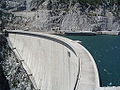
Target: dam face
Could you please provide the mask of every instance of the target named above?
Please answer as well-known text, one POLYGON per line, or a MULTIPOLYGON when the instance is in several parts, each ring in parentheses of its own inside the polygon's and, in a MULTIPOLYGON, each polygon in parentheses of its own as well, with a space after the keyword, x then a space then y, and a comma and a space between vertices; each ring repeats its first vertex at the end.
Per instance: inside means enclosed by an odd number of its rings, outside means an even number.
POLYGON ((44 90, 73 90, 76 80, 78 72, 78 59, 76 56, 70 49, 63 45, 51 40, 42 38, 35 37, 27 35, 15 34, 9 34, 10 40, 14 48, 15 47, 16 47, 19 53, 21 59, 24 60, 25 65, 24 66, 29 72, 27 73, 31 73, 33 75, 35 83, 36 83, 37 87, 38 88, 44 90))
POLYGON ((22 63, 30 78, 34 85, 36 89, 37 90, 92 90, 99 86, 99 79, 96 65, 95 64, 94 60, 88 51, 82 46, 76 42, 65 38, 53 35, 43 34, 43 33, 19 31, 8 31, 9 35, 8 39, 10 47, 12 48, 16 48, 14 51, 17 55, 23 62, 22 63))

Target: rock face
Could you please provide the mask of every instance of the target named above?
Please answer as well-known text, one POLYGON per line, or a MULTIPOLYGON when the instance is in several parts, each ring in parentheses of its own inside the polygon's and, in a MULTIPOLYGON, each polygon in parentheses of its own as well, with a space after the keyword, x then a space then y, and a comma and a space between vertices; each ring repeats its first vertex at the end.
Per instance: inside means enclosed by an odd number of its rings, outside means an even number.
POLYGON ((67 13, 63 19, 61 26, 62 31, 63 30, 78 31, 90 31, 91 29, 89 18, 90 20, 89 16, 88 18, 86 14, 82 14, 84 13, 78 9, 80 8, 76 8, 78 7, 77 4, 72 8, 74 9, 71 9, 68 13, 68 15, 67 13))
POLYGON ((11 29, 27 29, 35 31, 49 31, 53 30, 56 31, 60 30, 79 31, 98 31, 109 30, 109 31, 113 30, 115 31, 120 30, 119 27, 119 9, 118 5, 120 4, 112 4, 109 2, 103 2, 102 4, 96 5, 92 5, 85 3, 78 2, 74 0, 7 0, 6 3, 6 9, 8 9, 10 11, 18 11, 14 14, 17 15, 16 19, 12 18, 13 22, 11 23, 9 23, 9 29, 11 28, 11 24, 13 28, 11 29), (21 12, 21 14, 19 16, 18 14, 21 12), (32 16, 30 14, 31 12, 32 16), (19 10, 20 12, 18 12, 19 10), (23 16, 22 14, 23 12, 23 16), (22 22, 22 26, 21 24, 22 22), (27 14, 24 14, 25 13, 27 14), (20 18, 22 19, 19 19, 20 18), (21 22, 18 22, 19 21, 21 22))
POLYGON ((12 50, 11 47, 9 47, 8 41, 6 39, 3 35, 0 35, 0 90, 35 90, 35 86, 34 88, 32 81, 31 83, 30 75, 28 75, 28 74, 24 68, 22 62, 24 62, 20 60, 12 50))

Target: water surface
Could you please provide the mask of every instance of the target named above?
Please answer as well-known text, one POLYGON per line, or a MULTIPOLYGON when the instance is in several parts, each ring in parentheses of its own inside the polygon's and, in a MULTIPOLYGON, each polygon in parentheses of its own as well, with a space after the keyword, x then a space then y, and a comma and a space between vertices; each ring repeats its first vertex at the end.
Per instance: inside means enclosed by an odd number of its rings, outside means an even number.
POLYGON ((103 35, 99 36, 65 36, 67 37, 74 40, 78 40, 82 41, 82 45, 84 45, 90 52, 94 58, 97 64, 99 71, 99 73, 101 81, 101 85, 104 86, 116 86, 120 85, 120 36, 110 36, 103 35))

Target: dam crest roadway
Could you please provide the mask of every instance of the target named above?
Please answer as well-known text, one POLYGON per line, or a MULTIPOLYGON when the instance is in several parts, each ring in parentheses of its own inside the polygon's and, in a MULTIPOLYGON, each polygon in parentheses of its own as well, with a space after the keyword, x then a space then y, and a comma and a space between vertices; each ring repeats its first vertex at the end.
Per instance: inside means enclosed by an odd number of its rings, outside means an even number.
POLYGON ((24 60, 22 63, 24 67, 28 74, 31 74, 30 78, 36 89, 37 90, 105 90, 103 89, 99 89, 100 85, 98 70, 95 62, 92 56, 87 49, 82 46, 81 44, 76 41, 75 41, 59 36, 47 34, 35 32, 31 32, 15 30, 9 30, 7 31, 9 35, 7 39, 9 43, 9 44, 12 48, 16 48, 14 51, 18 57, 22 60, 24 60))

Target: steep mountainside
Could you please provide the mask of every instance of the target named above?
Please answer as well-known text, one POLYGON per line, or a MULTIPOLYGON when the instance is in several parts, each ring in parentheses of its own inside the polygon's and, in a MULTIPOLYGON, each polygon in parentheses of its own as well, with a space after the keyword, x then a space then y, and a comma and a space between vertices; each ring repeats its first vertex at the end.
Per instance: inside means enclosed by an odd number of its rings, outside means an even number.
POLYGON ((56 31, 60 30, 79 31, 92 31, 111 30, 119 30, 120 26, 119 27, 120 19, 119 21, 120 13, 119 15, 120 10, 119 7, 120 1, 118 0, 5 0, 1 0, 1 8, 3 8, 9 11, 10 12, 14 15, 15 15, 13 19, 12 17, 12 22, 9 22, 7 26, 7 29, 18 29, 38 31, 52 31, 50 30, 56 31))

